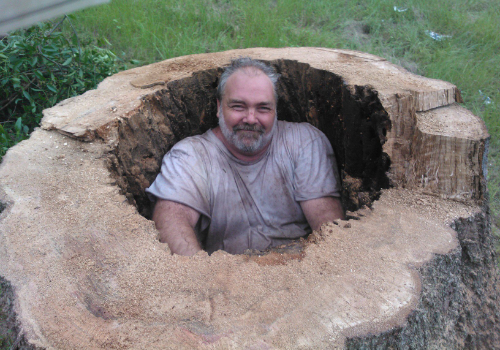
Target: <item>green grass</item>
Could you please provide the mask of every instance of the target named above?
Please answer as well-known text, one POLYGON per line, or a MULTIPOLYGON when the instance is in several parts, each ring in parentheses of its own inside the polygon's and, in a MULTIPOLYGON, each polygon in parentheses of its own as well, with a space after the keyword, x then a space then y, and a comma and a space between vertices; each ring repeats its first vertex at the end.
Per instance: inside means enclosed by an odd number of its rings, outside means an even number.
POLYGON ((373 0, 359 1, 337 0, 265 0, 261 1, 227 0, 141 0, 121 0, 75 13, 76 22, 80 32, 90 37, 107 39, 113 51, 126 60, 136 59, 145 64, 173 57, 196 53, 214 52, 231 49, 253 47, 313 46, 354 49, 376 54, 419 74, 452 82, 460 88, 467 108, 484 119, 491 135, 489 167, 489 188, 494 220, 499 226, 500 200, 500 122, 498 118, 500 110, 500 3, 496 0, 445 0, 437 2, 428 0, 373 0), (432 31, 449 37, 440 41, 431 38, 426 31, 432 31), (394 6, 408 10, 400 12, 394 10, 394 6), (485 103, 486 96, 492 101, 489 105, 485 103))

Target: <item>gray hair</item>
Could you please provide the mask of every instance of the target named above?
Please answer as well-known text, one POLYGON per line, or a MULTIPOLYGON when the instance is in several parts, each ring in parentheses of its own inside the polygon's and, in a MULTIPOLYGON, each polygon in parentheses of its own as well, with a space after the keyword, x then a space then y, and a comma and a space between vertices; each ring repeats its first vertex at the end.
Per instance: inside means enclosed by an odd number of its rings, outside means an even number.
POLYGON ((237 71, 241 69, 249 68, 253 68, 259 70, 265 74, 272 82, 275 100, 277 101, 277 96, 276 85, 280 75, 276 72, 274 68, 261 61, 256 60, 249 57, 242 57, 240 58, 231 60, 231 64, 227 67, 225 69, 220 78, 216 93, 218 101, 221 101, 225 92, 225 88, 228 78, 237 71))

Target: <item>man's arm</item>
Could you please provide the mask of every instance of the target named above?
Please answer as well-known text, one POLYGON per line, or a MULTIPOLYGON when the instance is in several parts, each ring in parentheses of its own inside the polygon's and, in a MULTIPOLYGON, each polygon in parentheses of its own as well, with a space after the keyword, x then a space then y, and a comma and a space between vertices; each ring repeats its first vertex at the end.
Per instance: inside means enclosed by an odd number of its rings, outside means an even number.
POLYGON ((318 230, 323 223, 334 221, 345 218, 344 211, 340 199, 336 197, 324 197, 300 202, 301 207, 304 213, 309 224, 313 230, 318 230))
POLYGON ((189 256, 196 254, 201 248, 195 233, 195 227, 200 216, 199 212, 185 205, 175 202, 166 200, 158 199, 155 206, 152 219, 155 223, 160 235, 160 242, 167 243, 172 253, 189 256))

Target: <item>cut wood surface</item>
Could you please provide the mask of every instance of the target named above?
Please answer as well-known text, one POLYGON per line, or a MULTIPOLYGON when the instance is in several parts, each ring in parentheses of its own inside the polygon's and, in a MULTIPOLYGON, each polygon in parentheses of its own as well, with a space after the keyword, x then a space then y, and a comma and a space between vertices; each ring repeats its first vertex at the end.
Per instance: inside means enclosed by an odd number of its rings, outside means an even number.
POLYGON ((260 48, 181 57, 115 74, 100 84, 98 88, 46 110, 42 127, 7 153, 0 168, 0 199, 5 208, 0 217, 0 275, 13 286, 14 306, 22 336, 33 346, 50 349, 308 349, 396 347, 401 348, 499 348, 497 271, 489 226, 484 168, 489 136, 482 121, 459 105, 460 92, 450 83, 417 76, 378 57, 359 52, 318 48, 264 49, 260 48), (214 89, 221 70, 233 57, 248 56, 268 61, 281 72, 279 119, 310 122, 323 130, 332 143, 341 169, 343 202, 352 212, 349 220, 328 224, 310 236, 299 253, 273 252, 261 256, 199 253, 193 257, 172 256, 167 246, 158 242, 155 225, 145 217, 151 212, 143 192, 158 171, 162 155, 177 141, 215 125, 214 89))

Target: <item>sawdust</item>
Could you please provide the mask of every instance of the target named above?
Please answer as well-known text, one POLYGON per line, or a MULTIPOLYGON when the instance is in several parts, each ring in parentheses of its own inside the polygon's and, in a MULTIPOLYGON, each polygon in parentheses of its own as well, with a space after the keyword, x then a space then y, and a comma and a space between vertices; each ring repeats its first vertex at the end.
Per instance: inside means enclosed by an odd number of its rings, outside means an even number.
POLYGON ((270 349, 295 348, 322 348, 343 343, 344 336, 384 330, 402 322, 418 300, 419 278, 413 267, 422 265, 437 253, 445 254, 457 246, 455 234, 447 225, 455 218, 468 216, 478 209, 433 197, 396 190, 386 191, 372 209, 364 209, 357 214, 358 220, 326 225, 316 235, 316 243, 307 243, 303 252, 289 255, 277 253, 261 257, 237 256, 218 251, 209 257, 204 251, 193 257, 171 256, 167 246, 158 242, 153 224, 140 216, 112 184, 103 157, 101 145, 83 144, 52 132, 36 131, 29 142, 24 142, 9 152, 2 166, 0 180, 5 193, 1 202, 13 203, 2 213, 1 260, 2 272, 17 288, 19 299, 18 312, 30 340, 40 346, 64 349, 107 348, 207 348, 211 346, 237 348, 266 345, 270 349))
POLYGON ((418 114, 418 126, 424 133, 435 134, 442 136, 453 137, 461 136, 459 137, 475 140, 484 138, 487 131, 483 123, 481 123, 479 118, 463 107, 457 104, 455 104, 446 108, 439 108, 424 112, 418 114))

